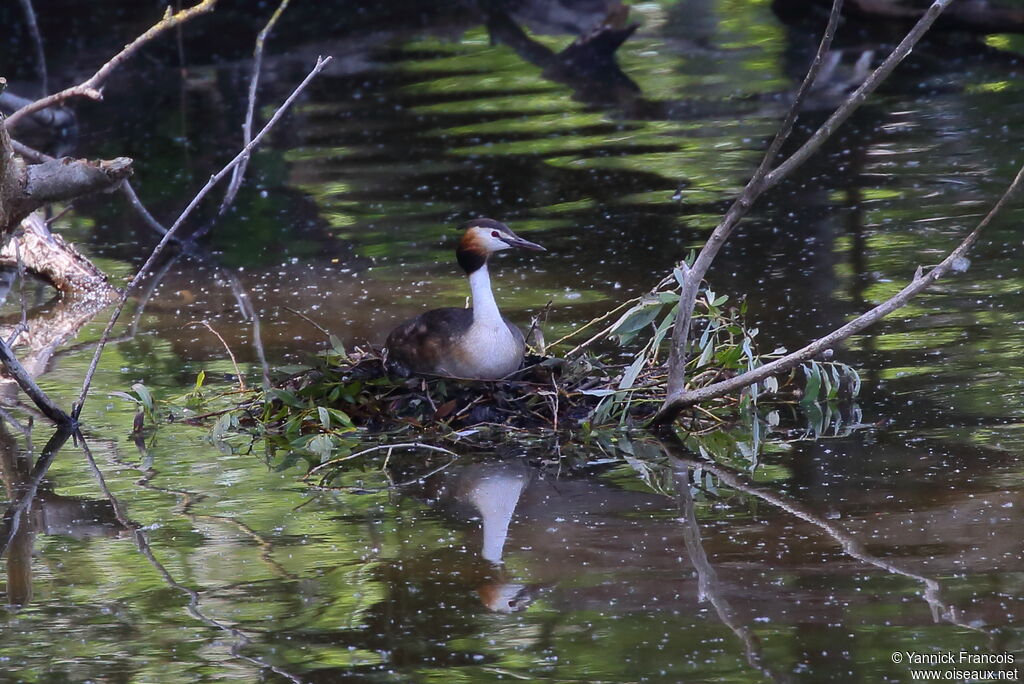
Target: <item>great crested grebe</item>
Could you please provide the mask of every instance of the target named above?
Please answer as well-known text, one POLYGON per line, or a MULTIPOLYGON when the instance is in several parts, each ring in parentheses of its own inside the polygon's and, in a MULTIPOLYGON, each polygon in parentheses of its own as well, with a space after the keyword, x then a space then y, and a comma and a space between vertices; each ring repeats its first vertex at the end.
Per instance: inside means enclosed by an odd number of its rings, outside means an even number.
POLYGON ((479 379, 499 379, 519 369, 523 359, 525 347, 524 338, 519 328, 501 315, 492 292, 487 265, 490 254, 514 247, 546 252, 542 246, 516 236, 505 224, 492 219, 478 218, 459 226, 464 230, 456 251, 457 261, 468 276, 471 293, 471 308, 444 308, 431 310, 403 323, 393 330, 387 338, 385 356, 387 370, 395 375, 430 374, 479 379))

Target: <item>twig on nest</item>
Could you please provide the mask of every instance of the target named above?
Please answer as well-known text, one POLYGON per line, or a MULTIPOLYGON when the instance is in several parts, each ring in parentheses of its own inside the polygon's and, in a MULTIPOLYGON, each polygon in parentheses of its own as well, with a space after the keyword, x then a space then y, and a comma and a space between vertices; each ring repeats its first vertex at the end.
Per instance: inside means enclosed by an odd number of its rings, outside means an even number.
MULTIPOLYGON (((235 356, 223 337, 208 321, 204 319, 198 323, 205 326, 219 340, 226 351, 232 363, 239 385, 239 389, 244 392, 247 389, 244 377, 240 370, 237 362, 235 356)), ((194 322, 192 325, 196 325, 194 322)))

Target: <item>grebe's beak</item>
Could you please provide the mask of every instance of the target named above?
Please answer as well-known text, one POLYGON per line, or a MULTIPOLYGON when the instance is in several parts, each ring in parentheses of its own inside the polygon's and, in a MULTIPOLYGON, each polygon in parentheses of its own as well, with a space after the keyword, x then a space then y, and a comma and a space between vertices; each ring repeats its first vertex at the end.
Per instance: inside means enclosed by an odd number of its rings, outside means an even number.
POLYGON ((522 238, 516 235, 503 235, 498 239, 500 239, 510 246, 536 251, 548 251, 540 245, 522 238))

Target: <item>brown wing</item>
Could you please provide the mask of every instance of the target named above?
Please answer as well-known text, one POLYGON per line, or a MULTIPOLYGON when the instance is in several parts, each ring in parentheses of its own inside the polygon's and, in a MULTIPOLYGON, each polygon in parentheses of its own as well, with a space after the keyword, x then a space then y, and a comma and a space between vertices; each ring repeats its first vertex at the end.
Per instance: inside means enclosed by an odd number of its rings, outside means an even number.
POLYGON ((446 355, 450 355, 455 344, 470 328, 473 319, 472 310, 463 308, 443 308, 428 311, 397 326, 389 335, 386 342, 386 366, 389 373, 405 377, 418 373, 443 373, 442 365, 446 355))

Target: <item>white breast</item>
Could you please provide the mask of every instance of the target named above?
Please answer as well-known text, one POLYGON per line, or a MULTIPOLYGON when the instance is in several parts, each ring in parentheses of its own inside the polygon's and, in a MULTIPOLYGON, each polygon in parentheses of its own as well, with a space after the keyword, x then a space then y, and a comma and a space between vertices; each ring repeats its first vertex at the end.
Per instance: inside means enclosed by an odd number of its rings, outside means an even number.
POLYGON ((487 379, 496 379, 504 377, 517 370, 521 364, 524 350, 518 339, 512 333, 504 320, 499 319, 497 326, 491 322, 475 322, 459 344, 460 350, 458 361, 459 371, 452 371, 455 376, 487 379))

